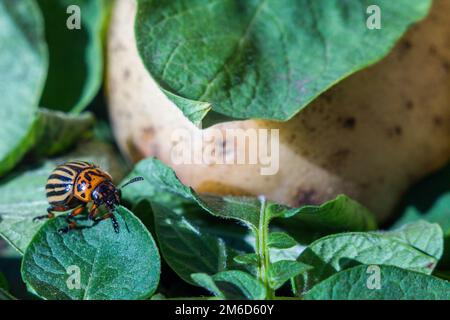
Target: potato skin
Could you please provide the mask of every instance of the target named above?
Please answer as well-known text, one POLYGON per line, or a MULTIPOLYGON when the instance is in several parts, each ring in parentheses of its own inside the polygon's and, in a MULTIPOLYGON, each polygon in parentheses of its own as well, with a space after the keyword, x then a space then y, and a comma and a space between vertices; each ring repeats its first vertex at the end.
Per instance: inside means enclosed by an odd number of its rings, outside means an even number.
POLYGON ((286 123, 254 120, 222 123, 213 128, 278 128, 280 132, 280 171, 274 176, 261 176, 258 165, 174 165, 171 161, 171 135, 174 129, 185 128, 191 132, 198 131, 165 96, 143 66, 137 52, 133 32, 135 1, 118 0, 113 11, 108 38, 107 91, 110 114, 115 135, 122 152, 133 162, 149 156, 155 156, 173 167, 182 181, 198 191, 225 194, 263 194, 273 200, 293 206, 320 203, 343 193, 355 198, 375 212, 380 221, 391 214, 401 195, 415 181, 446 163, 450 158, 450 62, 450 0, 435 0, 431 13, 426 20, 412 27, 389 55, 379 63, 347 78, 323 94, 304 110, 286 123))

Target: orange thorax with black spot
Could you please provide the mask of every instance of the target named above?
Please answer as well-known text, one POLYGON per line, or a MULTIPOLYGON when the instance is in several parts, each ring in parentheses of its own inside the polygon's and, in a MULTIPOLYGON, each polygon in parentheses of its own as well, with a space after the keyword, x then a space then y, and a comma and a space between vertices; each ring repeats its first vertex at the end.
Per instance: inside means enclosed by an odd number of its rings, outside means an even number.
POLYGON ((112 180, 111 176, 107 173, 97 168, 87 168, 80 172, 77 177, 75 181, 74 188, 74 196, 80 200, 85 202, 89 202, 93 200, 92 195, 93 190, 100 184, 106 181, 110 181, 112 180))

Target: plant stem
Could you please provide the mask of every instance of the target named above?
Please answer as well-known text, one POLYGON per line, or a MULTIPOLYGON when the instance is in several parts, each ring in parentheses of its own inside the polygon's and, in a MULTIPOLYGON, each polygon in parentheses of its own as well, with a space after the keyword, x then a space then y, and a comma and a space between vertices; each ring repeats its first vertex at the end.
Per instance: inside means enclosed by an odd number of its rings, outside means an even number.
POLYGON ((261 202, 259 225, 258 229, 256 232, 256 252, 258 256, 258 275, 265 287, 266 291, 266 299, 274 299, 274 292, 270 286, 269 279, 269 274, 270 260, 267 243, 268 241, 268 220, 266 216, 266 200, 264 196, 260 196, 259 198, 261 202))

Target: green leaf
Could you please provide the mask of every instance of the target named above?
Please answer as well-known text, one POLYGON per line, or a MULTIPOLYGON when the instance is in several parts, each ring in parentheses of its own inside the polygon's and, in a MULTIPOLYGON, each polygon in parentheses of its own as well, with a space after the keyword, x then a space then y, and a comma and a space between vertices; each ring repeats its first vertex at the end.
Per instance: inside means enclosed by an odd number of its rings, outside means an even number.
POLYGON ((427 274, 431 274, 440 257, 434 255, 442 253, 442 231, 437 224, 420 223, 419 228, 399 230, 392 233, 345 233, 328 236, 314 242, 299 256, 298 261, 315 267, 296 279, 297 291, 306 291, 325 279, 342 270, 347 269, 359 264, 374 265, 390 265, 427 274))
POLYGON ((5 289, 3 290, 7 291, 9 290, 9 286, 6 278, 3 274, 4 273, 0 273, 0 289, 5 289))
POLYGON ((45 22, 46 38, 49 48, 50 65, 47 80, 41 101, 41 105, 47 108, 65 111, 80 112, 90 103, 97 93, 101 85, 103 73, 103 64, 102 39, 104 26, 108 12, 108 7, 111 1, 105 0, 37 0, 44 15, 45 22), (74 12, 66 10, 72 5, 80 7, 81 29, 68 29, 67 24, 74 12))
POLYGON ((236 119, 260 118, 278 120, 290 119, 321 93, 340 80, 384 57, 411 24, 425 17, 431 4, 431 0, 397 0, 352 1, 328 0, 317 1, 301 0, 269 1, 265 0, 238 1, 234 0, 211 1, 203 0, 177 0, 171 1, 139 0, 135 31, 138 49, 146 67, 168 96, 193 123, 199 123, 203 116, 210 123, 208 110, 236 119), (382 13, 382 30, 370 30, 365 23, 368 18, 367 9, 370 5, 379 5, 382 13))
POLYGON ((9 287, 6 277, 1 273, 0 274, 0 300, 16 300, 16 298, 9 293, 10 288, 9 287))
POLYGON ((79 230, 74 230, 66 234, 59 234, 57 230, 66 225, 65 219, 61 217, 48 221, 35 236, 24 254, 22 265, 22 275, 24 282, 41 297, 48 299, 84 299, 88 300, 107 299, 141 299, 149 297, 154 293, 159 282, 160 268, 160 259, 157 248, 153 239, 145 227, 133 214, 123 207, 118 207, 116 214, 121 229, 119 233, 115 233, 109 220, 105 220, 90 228, 79 230), (80 276, 80 288, 74 287, 76 275, 80 276))
POLYGON ((287 234, 283 232, 273 232, 269 234, 268 243, 267 245, 271 248, 286 249, 293 247, 297 245, 297 242, 292 237, 287 234))
POLYGON ((247 253, 249 254, 245 254, 239 255, 234 257, 234 261, 239 264, 253 265, 257 265, 258 263, 258 258, 257 254, 253 253, 247 253))
POLYGON ((394 227, 402 226, 406 223, 416 221, 422 219, 434 223, 438 223, 442 228, 444 232, 444 255, 439 264, 439 267, 445 269, 450 269, 450 192, 447 192, 438 197, 434 204, 427 210, 421 211, 414 206, 407 207, 403 215, 396 223, 394 227))
POLYGON ((9 292, 2 288, 0 288, 0 301, 3 300, 16 300, 16 298, 9 293, 9 292))
POLYGON ((45 194, 45 184, 50 173, 57 164, 49 161, 38 167, 18 173, 12 175, 2 180, 0 186, 0 235, 4 238, 14 247, 23 254, 26 248, 34 235, 42 225, 43 221, 34 223, 32 219, 37 216, 45 214, 48 204, 45 194))
POLYGON ((443 245, 442 241, 443 235, 442 230, 438 224, 434 223, 432 224, 425 221, 419 221, 401 226, 400 228, 388 232, 380 233, 381 234, 388 237, 393 237, 421 251, 422 251, 438 260, 440 259, 443 253, 443 245))
POLYGON ((450 271, 435 271, 433 274, 433 275, 442 279, 444 279, 448 281, 450 281, 450 271))
POLYGON ((16 300, 9 292, 1 288, 0 289, 0 300, 16 300))
POLYGON ((199 285, 205 288, 211 292, 216 296, 223 299, 246 300, 261 300, 265 298, 266 293, 263 285, 259 281, 249 274, 242 271, 233 270, 231 271, 224 271, 212 276, 205 274, 198 273, 192 275, 192 279, 199 285))
POLYGON ((122 191, 122 198, 131 203, 136 204, 144 200, 149 200, 156 201, 161 204, 162 203, 166 206, 177 207, 184 203, 192 203, 193 199, 189 188, 181 183, 176 176, 173 170, 158 160, 150 158, 149 159, 143 160, 136 164, 132 171, 125 180, 133 177, 140 176, 144 178, 144 182, 129 185, 122 191))
POLYGON ((221 238, 213 236, 193 222, 185 212, 176 211, 153 202, 152 206, 155 220, 155 229, 162 254, 165 260, 174 271, 184 280, 192 284, 196 284, 192 281, 191 274, 196 273, 214 274, 226 269, 227 263, 227 249, 224 242, 221 238))
POLYGON ((373 214, 366 208, 357 202, 344 195, 339 195, 334 199, 317 206, 313 205, 309 205, 299 208, 295 208, 285 212, 284 217, 293 217, 289 219, 278 220, 277 223, 300 243, 307 244, 324 236, 335 233, 353 231, 368 231, 377 229, 376 222, 373 214))
POLYGON ((398 227, 410 222, 414 222, 422 219, 433 223, 437 223, 441 226, 444 231, 444 233, 450 235, 450 192, 445 193, 436 200, 434 204, 428 211, 424 212, 420 212, 417 208, 412 206, 407 208, 403 216, 395 223, 394 228, 398 227))
POLYGON ((45 193, 45 185, 49 175, 56 165, 66 161, 75 159, 89 161, 97 164, 103 169, 111 173, 113 177, 120 178, 117 168, 117 163, 116 154, 103 144, 95 142, 83 145, 81 151, 77 150, 61 158, 50 161, 46 161, 39 165, 34 167, 26 167, 0 180, 0 235, 4 238, 22 254, 30 242, 32 238, 44 222, 33 222, 32 219, 37 216, 46 214, 48 205, 45 193))
POLYGON ((290 260, 295 261, 303 251, 306 247, 298 244, 297 245, 288 249, 284 249, 270 248, 269 250, 270 254, 270 261, 273 263, 282 260, 290 260))
POLYGON ((381 300, 450 300, 450 282, 416 272, 406 270, 391 266, 379 266, 381 270, 380 276, 380 290, 367 285, 371 284, 369 277, 374 276, 368 269, 367 265, 362 265, 338 273, 320 283, 311 289, 304 297, 304 299, 311 300, 366 300, 370 299, 381 300))
POLYGON ((150 300, 167 300, 166 296, 165 296, 162 294, 158 293, 158 294, 153 295, 150 300))
POLYGON ((38 128, 38 132, 34 149, 34 153, 38 156, 53 156, 65 151, 70 147, 78 142, 80 139, 89 135, 93 126, 95 119, 92 113, 72 114, 49 110, 41 108, 39 111, 38 128))
POLYGON ((38 104, 45 81, 48 60, 44 34, 44 23, 39 8, 34 0, 26 1, 4 0, 0 2, 0 90, 1 94, 0 107, 0 118, 2 122, 0 129, 0 176, 2 176, 18 162, 33 143, 34 133, 37 115, 38 104))
POLYGON ((285 283, 289 280, 309 270, 313 269, 313 267, 309 265, 295 261, 287 260, 281 260, 274 263, 272 263, 269 269, 269 281, 270 285, 274 290, 278 289, 285 283))

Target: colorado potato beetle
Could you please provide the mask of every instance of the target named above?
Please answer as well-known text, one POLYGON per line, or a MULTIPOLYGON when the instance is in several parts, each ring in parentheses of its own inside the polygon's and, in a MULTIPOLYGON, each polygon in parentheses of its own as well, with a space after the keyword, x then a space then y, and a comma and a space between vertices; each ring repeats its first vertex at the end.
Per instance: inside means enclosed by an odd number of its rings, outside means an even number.
POLYGON ((113 183, 110 175, 96 165, 85 161, 70 161, 56 167, 49 176, 45 187, 47 199, 50 205, 47 210, 48 214, 36 217, 32 220, 38 220, 48 218, 54 218, 54 212, 62 212, 71 210, 65 218, 68 224, 65 228, 59 229, 59 233, 65 233, 77 227, 74 217, 82 213, 88 204, 93 203, 89 211, 88 218, 96 223, 102 220, 110 218, 115 232, 119 233, 119 225, 113 213, 116 206, 120 205, 121 197, 121 188, 135 182, 144 180, 141 176, 132 179, 127 182, 119 189, 113 183), (107 210, 107 212, 98 218, 99 208, 102 204, 107 210))

